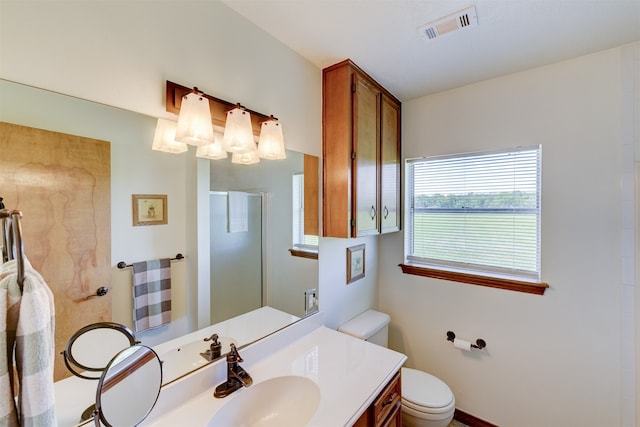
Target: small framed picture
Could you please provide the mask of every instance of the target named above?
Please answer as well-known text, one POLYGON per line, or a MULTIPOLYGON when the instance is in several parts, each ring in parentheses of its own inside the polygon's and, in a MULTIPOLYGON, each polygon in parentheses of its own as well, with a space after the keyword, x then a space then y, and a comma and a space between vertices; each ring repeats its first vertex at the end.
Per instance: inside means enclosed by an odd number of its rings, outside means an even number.
POLYGON ((138 195, 134 194, 132 197, 133 219, 133 226, 168 224, 167 195, 138 195))
POLYGON ((366 245, 363 244, 347 248, 347 284, 351 283, 364 277, 365 275, 365 246, 366 245))

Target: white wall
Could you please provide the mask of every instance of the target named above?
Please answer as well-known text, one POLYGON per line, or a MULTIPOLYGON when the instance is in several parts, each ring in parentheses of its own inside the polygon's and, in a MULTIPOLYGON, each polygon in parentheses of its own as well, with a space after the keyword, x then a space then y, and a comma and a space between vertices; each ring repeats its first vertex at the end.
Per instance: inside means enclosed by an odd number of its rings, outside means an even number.
POLYGON ((640 292, 636 291, 638 280, 637 252, 639 231, 637 224, 638 201, 640 200, 636 178, 640 169, 640 109, 640 42, 621 47, 621 52, 620 143, 621 197, 620 201, 621 211, 621 262, 622 290, 620 336, 621 337, 622 417, 623 425, 636 426, 640 425, 640 407, 638 407, 638 393, 640 389, 640 329, 640 292))
MULTIPOLYGON (((287 148, 319 156, 321 152, 321 74, 320 70, 219 2, 187 1, 153 2, 119 2, 98 0, 89 2, 68 2, 56 1, 0 2, 0 78, 50 90, 156 117, 172 117, 164 109, 165 80, 170 80, 186 86, 197 86, 206 93, 279 118, 283 126, 287 148)), ((209 322, 208 264, 199 263, 197 253, 209 251, 198 235, 209 236, 208 224, 203 219, 208 211, 209 161, 194 158, 194 151, 175 156, 152 152, 153 122, 151 118, 147 133, 126 141, 112 156, 112 264, 124 259, 128 262, 175 254, 180 247, 186 257, 186 311, 189 317, 184 327, 190 330, 209 322), (130 231, 130 198, 132 193, 169 193, 170 227, 139 227, 130 231), (168 161, 172 167, 162 167, 168 161)), ((180 332, 161 329, 149 334, 150 345, 176 336, 180 332)), ((109 125, 97 122, 96 128, 109 125)))
POLYGON ((378 292, 377 287, 378 281, 379 237, 375 236, 363 237, 365 238, 351 239, 325 238, 320 239, 319 252, 319 269, 320 309, 324 312, 326 326, 336 329, 343 324, 360 313, 370 308, 375 308, 377 304, 378 292), (365 277, 349 284, 346 283, 346 249, 355 245, 365 244, 365 277))
POLYGON ((126 2, 103 0, 80 2, 35 0, 26 2, 0 1, 0 49, 2 56, 0 63, 0 77, 7 79, 154 116, 173 117, 165 111, 165 81, 170 80, 188 87, 195 86, 208 94, 233 102, 240 102, 249 109, 277 116, 283 125, 287 148, 319 156, 321 152, 321 72, 313 65, 220 2, 191 0, 178 1, 126 2))
POLYGON ((379 308, 392 316, 390 345, 408 355, 408 365, 431 372, 447 382, 454 391, 459 409, 501 426, 621 426, 621 240, 620 137, 621 49, 614 49, 517 74, 507 76, 403 103, 403 158, 486 150, 523 145, 542 144, 542 278, 551 285, 544 297, 401 274, 397 264, 402 261, 403 233, 382 238, 380 259, 379 308), (488 345, 486 350, 467 353, 457 350, 445 339, 448 329, 465 339, 484 338, 488 345))

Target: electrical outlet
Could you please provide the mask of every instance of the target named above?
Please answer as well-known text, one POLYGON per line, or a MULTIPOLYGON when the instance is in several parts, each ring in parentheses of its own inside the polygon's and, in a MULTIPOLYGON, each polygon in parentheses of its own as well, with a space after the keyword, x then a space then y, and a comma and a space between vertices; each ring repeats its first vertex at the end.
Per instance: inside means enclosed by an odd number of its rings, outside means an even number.
POLYGON ((304 295, 305 299, 304 306, 305 307, 304 311, 305 315, 314 313, 318 311, 318 299, 317 292, 316 288, 306 289, 304 295))

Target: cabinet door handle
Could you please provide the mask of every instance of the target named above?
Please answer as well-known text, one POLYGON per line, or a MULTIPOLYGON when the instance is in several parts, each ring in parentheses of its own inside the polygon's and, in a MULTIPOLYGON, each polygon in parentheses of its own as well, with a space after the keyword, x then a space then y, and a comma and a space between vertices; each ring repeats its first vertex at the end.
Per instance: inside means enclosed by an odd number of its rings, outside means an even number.
POLYGON ((394 399, 394 395, 393 393, 389 395, 388 400, 382 403, 381 407, 383 408, 388 405, 392 404, 394 399))
POLYGON ((383 210, 384 214, 383 215, 384 219, 387 219, 389 212, 389 211, 386 205, 384 207, 384 212, 383 210))
POLYGON ((373 205, 371 206, 370 215, 372 220, 375 219, 376 215, 376 210, 374 206, 373 205))

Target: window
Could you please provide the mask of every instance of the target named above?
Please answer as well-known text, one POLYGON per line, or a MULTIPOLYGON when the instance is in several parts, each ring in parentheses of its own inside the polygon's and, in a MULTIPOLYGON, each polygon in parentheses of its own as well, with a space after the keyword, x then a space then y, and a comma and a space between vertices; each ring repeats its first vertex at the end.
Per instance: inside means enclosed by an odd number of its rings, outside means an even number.
POLYGON ((292 202, 293 210, 293 244, 294 248, 303 249, 317 250, 318 244, 318 236, 304 234, 304 175, 302 173, 293 175, 293 198, 292 202))
MULTIPOLYGON (((466 276, 478 276, 484 280, 488 277, 509 281, 540 282, 540 219, 541 147, 526 147, 497 151, 406 160, 407 207, 406 262, 414 267, 456 273, 466 276)), ((437 273, 429 277, 448 277, 437 273)))

